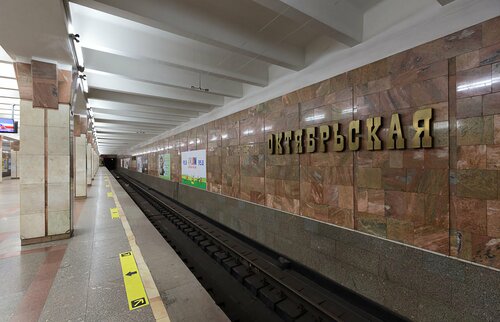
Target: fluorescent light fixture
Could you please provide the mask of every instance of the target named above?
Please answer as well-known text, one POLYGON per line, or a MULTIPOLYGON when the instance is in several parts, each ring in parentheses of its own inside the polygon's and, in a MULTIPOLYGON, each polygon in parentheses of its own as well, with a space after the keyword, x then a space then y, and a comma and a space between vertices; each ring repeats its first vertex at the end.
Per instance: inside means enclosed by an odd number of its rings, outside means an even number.
POLYGON ((464 85, 457 86, 457 92, 459 92, 483 87, 488 87, 492 85, 494 83, 500 82, 500 77, 493 77, 495 78, 491 78, 475 82, 463 84, 464 85))
POLYGON ((0 97, 0 104, 7 104, 12 105, 16 104, 19 105, 20 103, 20 99, 18 98, 10 98, 0 97))
POLYGON ((306 122, 318 120, 324 119, 325 117, 325 115, 323 114, 319 114, 321 115, 317 115, 306 117, 305 120, 306 122))
POLYGON ((5 77, 12 78, 16 78, 15 69, 14 71, 14 66, 12 63, 8 63, 0 62, 0 76, 5 77))
POLYGON ((0 97, 17 98, 19 98, 19 92, 18 90, 8 89, 4 89, 0 88, 0 97))
POLYGON ((0 88, 11 89, 18 89, 18 87, 16 79, 0 77, 0 88))

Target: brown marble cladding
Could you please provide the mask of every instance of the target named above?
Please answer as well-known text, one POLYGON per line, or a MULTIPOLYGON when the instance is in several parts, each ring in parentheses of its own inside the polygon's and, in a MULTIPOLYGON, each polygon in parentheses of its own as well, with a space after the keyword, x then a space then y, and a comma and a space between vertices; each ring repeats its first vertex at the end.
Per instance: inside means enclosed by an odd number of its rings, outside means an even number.
POLYGON ((58 80, 57 65, 33 60, 31 66, 33 89, 33 107, 50 108, 57 109, 59 100, 58 95, 58 80))
POLYGON ((450 160, 450 199, 450 255, 500 268, 499 215, 499 171, 500 158, 498 140, 500 110, 499 79, 498 66, 500 47, 500 19, 497 18, 483 23, 482 47, 456 57, 456 80, 449 92, 455 91, 457 96, 456 117, 456 145, 450 149, 450 155, 454 155, 450 160))
MULTIPOLYGON (((300 176, 299 155, 272 155, 265 153, 265 204, 270 207, 297 214, 300 214, 300 176)), ((299 128, 299 104, 285 105, 280 97, 263 104, 265 116, 264 128, 265 134, 274 133, 278 131, 283 131, 299 128)))
POLYGON ((31 70, 31 64, 25 63, 14 63, 15 70, 19 91, 20 98, 26 100, 33 100, 33 88, 31 70))
MULTIPOLYGON (((301 215, 310 217, 349 228, 354 228, 354 202, 353 179, 353 153, 347 151, 340 153, 329 150, 325 153, 307 154, 300 155, 300 175, 300 211, 301 215)), ((300 103, 299 128, 329 124, 336 122, 340 123, 341 130, 344 131, 348 126, 353 114, 353 87, 347 85, 347 75, 340 75, 330 80, 329 90, 324 89, 324 82, 318 84, 318 89, 323 89, 322 96, 300 103)))
POLYGON ((207 153, 207 190, 213 192, 222 193, 222 152, 221 129, 221 120, 218 120, 211 122, 206 126, 207 132, 207 147, 206 145, 207 153))
POLYGON ((239 128, 239 121, 240 115, 236 113, 223 118, 220 120, 221 132, 221 165, 223 170, 222 173, 222 194, 233 197, 239 198, 240 194, 240 154, 239 137, 240 133, 239 128))
MULTIPOLYGON (((361 231, 404 243, 500 268, 500 172, 500 17, 491 20, 276 98, 205 125, 203 129, 191 130, 168 139, 176 154, 188 149, 207 148, 207 162, 208 190, 361 231), (323 153, 295 155, 269 155, 266 150, 266 134, 339 122, 344 131, 351 119, 365 120, 371 116, 383 116, 386 128, 393 112, 400 113, 407 147, 414 133, 411 127, 413 112, 424 107, 432 107, 434 112, 432 132, 435 146, 430 149, 418 149, 367 151, 365 139, 359 152, 323 153), (193 137, 197 146, 189 143, 193 137)), ((172 157, 172 176, 180 177, 180 157, 172 157)), ((382 129, 378 134, 384 142, 387 130, 382 129)))
POLYGON ((264 135, 264 106, 261 104, 239 112, 239 133, 240 141, 239 145, 240 165, 240 198, 249 201, 260 204, 265 204, 265 187, 264 182, 266 146, 264 135))

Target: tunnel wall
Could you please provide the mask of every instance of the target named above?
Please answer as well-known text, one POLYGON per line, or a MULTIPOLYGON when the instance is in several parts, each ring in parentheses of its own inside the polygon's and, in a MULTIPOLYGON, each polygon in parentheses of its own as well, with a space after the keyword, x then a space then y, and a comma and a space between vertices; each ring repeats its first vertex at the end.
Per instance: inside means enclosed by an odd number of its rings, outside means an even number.
POLYGON ((267 207, 199 189, 122 168, 120 172, 162 192, 172 198, 247 237, 279 253, 300 263, 342 285, 413 320, 426 321, 495 321, 500 317, 498 310, 500 275, 498 270, 403 244, 305 217, 291 214, 267 207))

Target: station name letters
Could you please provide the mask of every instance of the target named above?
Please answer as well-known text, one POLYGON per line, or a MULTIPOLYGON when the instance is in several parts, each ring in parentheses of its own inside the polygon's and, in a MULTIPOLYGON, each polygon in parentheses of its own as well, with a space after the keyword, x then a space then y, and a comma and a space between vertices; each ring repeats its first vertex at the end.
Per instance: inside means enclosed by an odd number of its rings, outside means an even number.
POLYGON ((390 120, 384 142, 380 139, 384 136, 377 134, 382 131, 383 117, 375 117, 367 118, 366 121, 356 120, 350 121, 346 134, 343 134, 340 123, 333 123, 333 125, 323 125, 316 127, 310 127, 293 131, 280 132, 275 134, 270 134, 267 139, 268 154, 294 154, 335 151, 336 152, 342 152, 347 148, 351 151, 358 151, 361 147, 361 139, 366 140, 366 150, 399 149, 404 149, 408 146, 412 148, 431 148, 433 143, 433 139, 430 132, 433 113, 431 108, 416 111, 413 115, 413 120, 410 132, 414 132, 410 141, 406 142, 401 122, 400 115, 396 113, 392 114, 390 120))

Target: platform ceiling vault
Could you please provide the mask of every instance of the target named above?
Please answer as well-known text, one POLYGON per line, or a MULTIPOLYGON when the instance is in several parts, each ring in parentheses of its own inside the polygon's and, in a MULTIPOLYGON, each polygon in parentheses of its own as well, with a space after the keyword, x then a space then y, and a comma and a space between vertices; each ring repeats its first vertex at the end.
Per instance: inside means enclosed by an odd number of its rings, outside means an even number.
POLYGON ((326 53, 351 48, 416 12, 444 5, 451 1, 423 0, 407 2, 404 6, 393 0, 176 0, 74 0, 68 2, 57 0, 2 0, 0 18, 29 35, 28 41, 17 40, 4 30, 0 32, 0 43, 15 60, 37 58, 51 59, 60 63, 72 63, 67 33, 78 33, 88 85, 87 100, 93 112, 100 153, 121 153, 132 146, 200 117, 215 109, 223 109, 226 104, 272 84, 279 75, 288 75, 302 70, 326 53), (15 21, 13 11, 29 13, 31 20, 15 21), (381 20, 378 12, 387 12, 382 24, 375 25, 367 20, 381 20))

